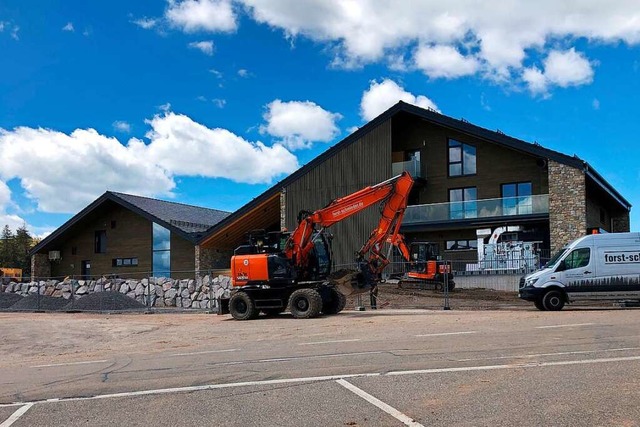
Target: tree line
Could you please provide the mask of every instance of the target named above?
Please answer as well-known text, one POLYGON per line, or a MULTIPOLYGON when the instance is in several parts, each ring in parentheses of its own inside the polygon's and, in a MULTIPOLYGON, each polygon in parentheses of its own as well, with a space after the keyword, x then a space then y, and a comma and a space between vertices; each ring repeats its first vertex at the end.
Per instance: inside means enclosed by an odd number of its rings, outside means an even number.
POLYGON ((29 253, 35 242, 34 238, 30 234, 25 225, 21 226, 14 233, 8 225, 5 225, 0 234, 0 267, 9 268, 18 268, 22 269, 23 277, 30 274, 31 265, 29 253))

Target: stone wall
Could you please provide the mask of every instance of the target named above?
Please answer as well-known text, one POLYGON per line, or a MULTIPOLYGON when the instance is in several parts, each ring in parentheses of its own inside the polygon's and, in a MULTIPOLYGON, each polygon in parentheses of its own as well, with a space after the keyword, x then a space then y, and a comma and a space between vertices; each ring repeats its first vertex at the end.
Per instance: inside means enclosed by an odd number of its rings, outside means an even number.
POLYGON ((67 299, 78 299, 86 295, 97 292, 120 292, 150 307, 170 307, 203 309, 215 307, 213 301, 218 298, 228 298, 230 294, 231 282, 228 276, 221 276, 211 277, 206 275, 197 279, 145 278, 140 280, 132 279, 110 279, 104 278, 86 281, 82 280, 66 279, 62 281, 53 280, 25 283, 12 282, 0 284, 0 292, 19 294, 25 296, 36 294, 67 299))
POLYGON ((549 211, 550 241, 551 251, 555 252, 574 239, 586 235, 586 185, 584 172, 578 169, 549 160, 548 166, 549 186, 549 211))
POLYGON ((31 255, 31 279, 34 280, 39 277, 51 277, 51 264, 48 258, 48 254, 40 254, 31 255))
POLYGON ((197 276, 206 274, 210 270, 228 270, 230 267, 230 261, 233 254, 233 250, 219 249, 207 248, 203 248, 199 245, 195 245, 195 273, 197 276))
POLYGON ((630 223, 629 212, 612 218, 612 232, 630 232, 630 223))

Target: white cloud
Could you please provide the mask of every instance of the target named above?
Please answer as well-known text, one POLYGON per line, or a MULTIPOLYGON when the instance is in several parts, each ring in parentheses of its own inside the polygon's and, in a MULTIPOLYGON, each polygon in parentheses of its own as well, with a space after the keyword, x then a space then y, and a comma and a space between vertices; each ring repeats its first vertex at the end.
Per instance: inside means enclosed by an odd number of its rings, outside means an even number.
POLYGON ((247 78, 251 76, 250 72, 248 70, 244 69, 239 69, 237 72, 238 76, 242 77, 243 78, 247 78))
POLYGON ((213 74, 213 75, 219 79, 222 79, 223 77, 223 73, 215 69, 210 69, 209 72, 213 74))
POLYGON ((216 107, 221 108, 221 109, 225 107, 227 102, 225 99, 215 98, 216 99, 212 99, 212 101, 216 107))
POLYGON ((592 108, 595 110, 599 110, 600 108, 600 101, 596 98, 594 98, 592 102, 592 108))
POLYGON ((422 95, 415 96, 411 93, 406 91, 395 82, 389 79, 385 79, 381 82, 371 81, 370 87, 363 93, 360 106, 360 115, 365 121, 369 121, 376 117, 400 101, 403 101, 424 108, 428 108, 439 111, 435 103, 428 98, 422 95))
MULTIPOLYGON (((260 142, 250 142, 224 129, 212 129, 198 123, 183 115, 167 112, 148 121, 151 129, 147 134, 148 142, 133 138, 123 145, 119 140, 102 135, 92 129, 77 129, 69 134, 49 129, 21 127, 10 130, 0 129, 0 164, 4 165, 0 170, 0 182, 5 183, 12 179, 18 179, 27 196, 35 201, 40 212, 77 212, 107 189, 150 196, 171 195, 176 185, 175 176, 199 176, 228 179, 246 183, 268 183, 280 175, 292 172, 299 167, 296 157, 280 144, 266 146, 260 142)), ((0 196, 6 200, 6 189, 0 189, 0 196)))
POLYGON ((562 87, 577 86, 590 83, 592 82, 594 73, 590 62, 586 59, 582 53, 576 52, 574 48, 564 51, 552 50, 544 61, 545 69, 545 77, 552 83, 562 87))
POLYGON ((62 31, 73 32, 75 31, 74 27, 72 22, 68 22, 63 28, 62 26, 62 31))
POLYGON ((150 18, 144 17, 136 20, 131 21, 131 22, 140 27, 147 30, 156 27, 160 21, 156 18, 150 18))
POLYGON ((6 28, 9 32, 10 37, 17 41, 19 38, 18 33, 20 29, 20 27, 10 22, 4 21, 0 21, 0 32, 4 32, 6 28))
POLYGON ((236 30, 237 26, 237 18, 230 0, 184 0, 180 1, 172 0, 168 0, 168 6, 164 16, 170 25, 181 29, 186 32, 191 33, 198 31, 217 32, 232 32, 236 30))
POLYGON ((415 51, 414 62, 416 67, 432 78, 446 78, 451 79, 474 74, 480 69, 480 62, 473 56, 463 56, 454 46, 440 45, 430 46, 422 45, 415 51))
POLYGON ((280 139, 282 144, 293 150, 310 147, 313 142, 330 142, 341 132, 335 123, 343 117, 339 114, 330 112, 310 101, 296 101, 284 102, 277 99, 266 106, 267 110, 264 115, 266 124, 260 127, 260 131, 280 139))
POLYGON ((11 197, 11 192, 8 186, 4 182, 0 180, 0 229, 6 225, 7 225, 14 231, 25 223, 24 219, 17 215, 7 213, 7 208, 12 204, 11 197))
POLYGON ((112 125, 115 130, 121 132, 126 133, 130 133, 131 131, 131 126, 128 122, 124 121, 116 120, 118 121, 114 121, 112 125))
MULTIPOLYGON (((327 51, 336 53, 331 63, 350 66, 379 62, 401 69, 404 64, 401 58, 415 46, 432 46, 431 50, 418 49, 409 63, 421 63, 430 76, 440 75, 449 78, 472 74, 509 84, 523 75, 525 60, 535 61, 540 52, 544 58, 560 41, 569 48, 575 40, 582 39, 592 43, 614 43, 622 42, 636 46, 640 41, 640 9, 636 0, 616 0, 609 2, 574 0, 561 1, 553 0, 514 0, 506 2, 499 0, 485 0, 480 7, 476 0, 460 0, 453 2, 426 0, 417 0, 401 2, 386 0, 345 1, 341 0, 307 0, 302 7, 299 0, 237 0, 246 6, 252 18, 284 32, 287 38, 304 37, 327 45, 327 51), (425 52, 444 60, 444 64, 424 59, 425 52), (441 52, 434 52, 432 47, 437 47, 441 52)), ((571 76, 567 85, 572 85, 580 75, 571 76)), ((540 69, 542 64, 527 62, 540 69)), ((586 83, 591 80, 582 74, 586 83)), ((560 70, 564 77, 567 70, 560 70)), ((551 70, 548 78, 553 81, 551 70)))
POLYGON ((524 69, 522 78, 527 84, 531 93, 547 95, 550 86, 554 85, 562 87, 577 86, 591 83, 593 80, 594 72, 591 63, 580 52, 576 52, 574 48, 564 51, 552 50, 543 62, 544 66, 543 71, 534 66, 524 69))
POLYGON ((209 40, 206 41, 192 42, 188 44, 189 47, 193 49, 197 49, 204 53, 205 55, 212 56, 214 52, 214 45, 213 41, 209 40))

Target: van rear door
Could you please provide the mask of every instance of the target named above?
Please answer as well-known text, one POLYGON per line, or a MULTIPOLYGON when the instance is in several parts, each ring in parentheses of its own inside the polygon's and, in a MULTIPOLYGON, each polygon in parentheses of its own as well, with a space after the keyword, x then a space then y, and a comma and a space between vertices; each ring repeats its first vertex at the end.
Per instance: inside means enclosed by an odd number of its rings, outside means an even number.
POLYGON ((566 291, 570 301, 584 299, 590 299, 594 297, 593 292, 596 292, 594 279, 596 276, 596 261, 591 247, 574 248, 564 259, 565 270, 563 271, 564 279, 563 281, 566 287, 566 291))

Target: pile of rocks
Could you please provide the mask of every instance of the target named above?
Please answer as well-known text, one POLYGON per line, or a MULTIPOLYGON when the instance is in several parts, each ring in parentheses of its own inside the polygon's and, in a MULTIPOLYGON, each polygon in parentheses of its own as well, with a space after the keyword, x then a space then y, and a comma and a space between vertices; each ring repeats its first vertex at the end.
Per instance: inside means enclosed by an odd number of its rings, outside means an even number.
POLYGON ((99 292, 119 292, 144 304, 149 307, 174 307, 203 309, 214 308, 216 299, 229 297, 231 282, 228 276, 221 276, 212 277, 207 275, 193 279, 149 278, 137 279, 103 278, 96 280, 78 280, 66 278, 62 281, 52 279, 45 281, 22 283, 11 282, 0 286, 0 292, 17 294, 24 296, 37 294, 69 300, 73 298, 78 299, 86 295, 99 292))

